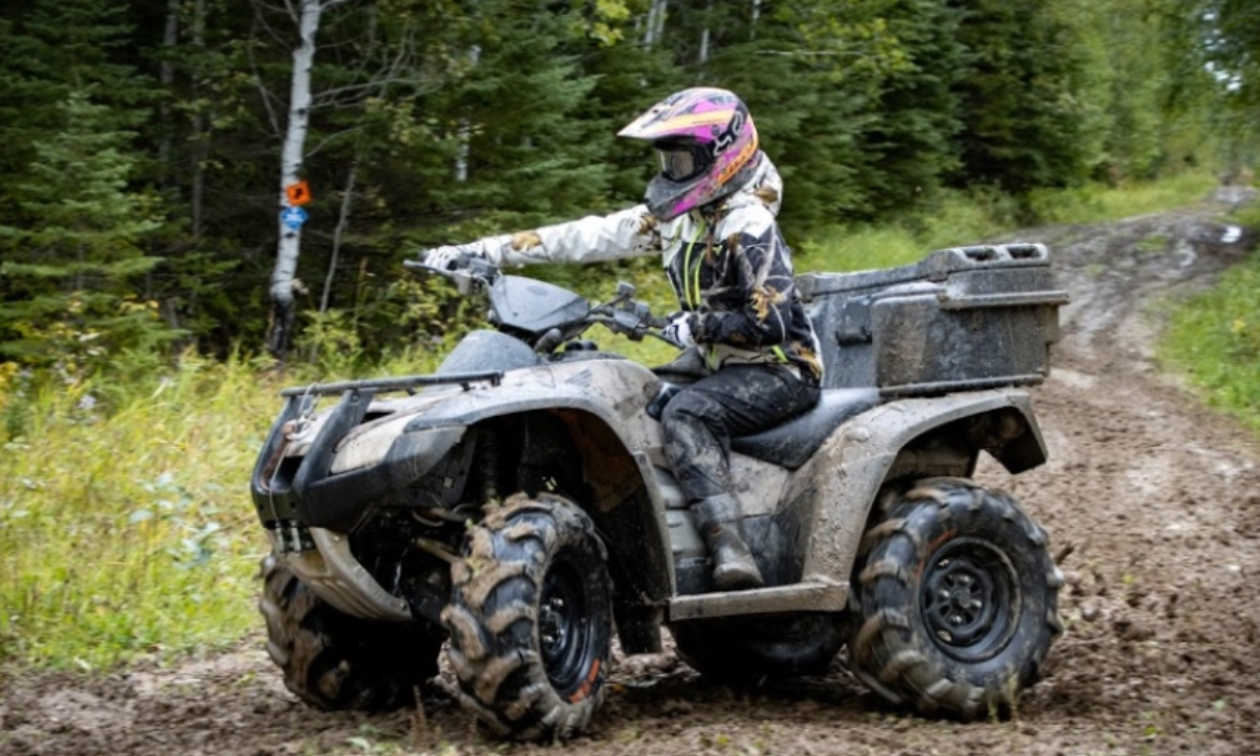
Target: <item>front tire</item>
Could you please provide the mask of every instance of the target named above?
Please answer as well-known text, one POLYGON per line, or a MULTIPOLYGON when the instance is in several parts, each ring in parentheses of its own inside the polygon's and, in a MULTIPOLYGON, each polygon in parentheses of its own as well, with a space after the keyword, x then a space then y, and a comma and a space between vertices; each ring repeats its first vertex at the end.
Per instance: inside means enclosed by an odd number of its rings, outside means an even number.
POLYGON ((939 478, 919 481, 908 491, 887 499, 881 519, 863 538, 864 557, 852 585, 860 614, 860 628, 849 642, 854 673, 881 696, 896 704, 911 704, 924 713, 940 712, 968 720, 986 712, 1009 716, 1021 691, 1036 682, 1053 640, 1063 629, 1057 615, 1057 594, 1064 581, 1048 552, 1047 534, 1008 495, 984 489, 967 480, 939 478))
POLYGON ((447 655, 460 683, 461 701, 497 736, 525 740, 565 738, 583 729, 602 702, 611 646, 612 624, 612 588, 606 564, 606 550, 589 517, 574 504, 558 496, 542 493, 536 498, 517 493, 492 512, 466 537, 463 558, 452 569, 453 589, 451 602, 441 615, 452 639, 447 655))
POLYGON ((313 707, 325 710, 390 710, 414 703, 414 688, 438 673, 438 657, 445 637, 440 628, 425 621, 400 623, 367 620, 347 615, 332 607, 301 582, 274 553, 267 555, 260 565, 265 588, 258 605, 266 621, 268 656, 283 671, 286 688, 313 707))

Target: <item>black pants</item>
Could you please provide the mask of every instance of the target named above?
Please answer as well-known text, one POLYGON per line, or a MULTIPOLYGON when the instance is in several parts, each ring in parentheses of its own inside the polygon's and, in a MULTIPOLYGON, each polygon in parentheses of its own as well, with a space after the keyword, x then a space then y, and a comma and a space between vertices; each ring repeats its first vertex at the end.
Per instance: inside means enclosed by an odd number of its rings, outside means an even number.
POLYGON ((669 401, 662 416, 666 455, 689 503, 724 494, 733 494, 729 469, 730 437, 751 434, 768 428, 807 410, 818 402, 821 390, 813 383, 799 378, 786 368, 772 365, 729 365, 685 388, 669 401))

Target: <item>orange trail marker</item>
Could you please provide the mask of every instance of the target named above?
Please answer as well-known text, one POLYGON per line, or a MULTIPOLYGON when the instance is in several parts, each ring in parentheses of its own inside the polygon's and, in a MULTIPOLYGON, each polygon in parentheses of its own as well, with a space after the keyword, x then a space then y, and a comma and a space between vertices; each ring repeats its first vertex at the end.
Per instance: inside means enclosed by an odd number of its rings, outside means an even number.
POLYGON ((303 180, 285 187, 285 192, 289 205, 293 207, 298 207, 306 204, 310 202, 312 198, 309 186, 307 181, 303 180))

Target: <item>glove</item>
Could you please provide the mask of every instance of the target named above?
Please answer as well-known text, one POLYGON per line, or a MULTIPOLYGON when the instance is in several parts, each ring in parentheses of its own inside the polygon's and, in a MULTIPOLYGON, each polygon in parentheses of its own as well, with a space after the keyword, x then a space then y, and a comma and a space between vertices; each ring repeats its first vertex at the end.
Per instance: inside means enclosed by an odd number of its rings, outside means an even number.
POLYGON ((694 332, 694 326, 696 317, 695 313, 687 312, 680 312, 671 316, 666 326, 662 329, 661 334, 664 338, 680 348, 687 348, 695 345, 694 332))
POLYGON ((441 270, 456 270, 459 266, 459 256, 466 254, 477 254, 474 250, 469 249, 467 245, 459 246, 451 246, 447 245, 431 249, 422 253, 422 261, 424 265, 441 270))
POLYGON ((513 235, 498 235, 459 245, 438 247, 424 252, 422 260, 425 265, 444 270, 456 270, 459 266, 459 256, 467 255, 489 261, 495 265, 501 265, 507 253, 516 248, 513 235))

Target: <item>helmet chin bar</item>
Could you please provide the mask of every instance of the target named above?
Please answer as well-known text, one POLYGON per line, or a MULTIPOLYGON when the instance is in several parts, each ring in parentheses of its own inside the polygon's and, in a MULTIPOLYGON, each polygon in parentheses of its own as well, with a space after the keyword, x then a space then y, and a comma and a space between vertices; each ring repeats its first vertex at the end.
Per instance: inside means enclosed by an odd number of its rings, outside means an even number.
POLYGON ((661 174, 654 176, 649 182, 645 195, 645 203, 653 216, 660 222, 666 222, 691 210, 703 207, 722 199, 740 189, 753 177, 760 162, 758 154, 723 184, 716 186, 710 171, 686 181, 674 181, 661 174))

